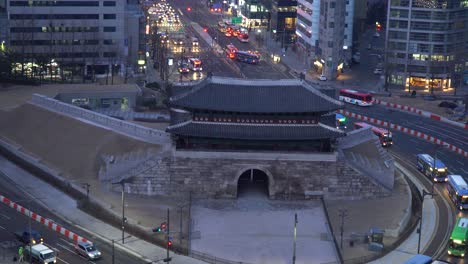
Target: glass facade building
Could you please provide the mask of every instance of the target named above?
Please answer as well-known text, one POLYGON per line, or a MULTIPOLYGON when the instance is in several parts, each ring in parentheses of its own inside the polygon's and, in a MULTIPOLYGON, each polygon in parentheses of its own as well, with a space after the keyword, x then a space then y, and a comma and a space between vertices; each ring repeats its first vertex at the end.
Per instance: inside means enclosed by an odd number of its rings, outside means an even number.
POLYGON ((468 57, 468 0, 389 0, 386 30, 386 78, 387 83, 398 85, 408 90, 418 89, 432 92, 445 90, 461 85, 468 57))

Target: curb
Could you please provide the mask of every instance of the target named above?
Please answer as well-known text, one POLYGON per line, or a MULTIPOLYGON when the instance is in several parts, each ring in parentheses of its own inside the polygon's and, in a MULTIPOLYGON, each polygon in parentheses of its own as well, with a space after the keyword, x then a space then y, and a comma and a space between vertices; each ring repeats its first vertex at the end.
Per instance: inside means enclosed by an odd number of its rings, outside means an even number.
POLYGON ((385 232, 390 234, 394 237, 398 237, 401 233, 407 226, 411 218, 411 214, 412 210, 411 211, 412 203, 412 194, 411 189, 408 184, 405 178, 405 176, 410 177, 408 176, 409 172, 405 170, 405 173, 402 169, 402 167, 398 162, 394 162, 396 170, 399 170, 406 184, 406 189, 409 195, 409 199, 408 202, 406 210, 405 208, 405 213, 404 215, 398 223, 398 227, 393 229, 386 229, 385 232))
POLYGON ((448 119, 448 118, 437 115, 431 112, 426 111, 422 110, 412 107, 404 105, 397 104, 391 103, 377 99, 375 99, 374 102, 381 105, 399 110, 414 113, 425 117, 434 120, 453 125, 458 127, 463 128, 468 130, 468 124, 465 124, 448 119))

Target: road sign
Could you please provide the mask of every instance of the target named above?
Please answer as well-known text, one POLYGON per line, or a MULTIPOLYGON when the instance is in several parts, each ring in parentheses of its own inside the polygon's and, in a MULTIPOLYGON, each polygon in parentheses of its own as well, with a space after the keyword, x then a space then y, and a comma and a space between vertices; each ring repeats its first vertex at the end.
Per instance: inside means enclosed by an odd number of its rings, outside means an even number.
POLYGON ((242 22, 242 17, 232 17, 231 19, 231 23, 236 24, 241 24, 242 22))

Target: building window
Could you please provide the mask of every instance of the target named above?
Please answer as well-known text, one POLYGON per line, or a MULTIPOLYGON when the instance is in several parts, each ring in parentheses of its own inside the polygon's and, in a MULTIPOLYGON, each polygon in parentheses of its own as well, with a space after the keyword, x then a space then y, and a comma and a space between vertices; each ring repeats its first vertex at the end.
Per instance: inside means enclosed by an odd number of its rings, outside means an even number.
POLYGON ((103 44, 106 45, 112 45, 116 43, 116 41, 111 39, 105 39, 104 41, 103 39, 103 44))
POLYGON ((116 27, 103 27, 103 32, 116 32, 116 27))
POLYGON ((105 19, 116 19, 116 14, 104 14, 103 17, 105 19))
POLYGON ((336 4, 334 1, 332 2, 330 2, 330 8, 335 8, 336 4))
MULTIPOLYGON (((50 0, 48 1, 31 1, 33 7, 34 6, 99 6, 99 1, 54 1, 50 0)), ((29 1, 10 1, 10 6, 29 6, 29 1)))
POLYGON ((116 6, 116 1, 104 1, 103 4, 103 6, 116 6))
POLYGON ((116 52, 105 52, 104 51, 103 56, 108 58, 111 57, 116 57, 116 52))
POLYGON ((333 48, 333 42, 332 41, 328 41, 328 46, 329 48, 333 48))
POLYGON ((334 28, 334 22, 329 22, 329 28, 334 28))

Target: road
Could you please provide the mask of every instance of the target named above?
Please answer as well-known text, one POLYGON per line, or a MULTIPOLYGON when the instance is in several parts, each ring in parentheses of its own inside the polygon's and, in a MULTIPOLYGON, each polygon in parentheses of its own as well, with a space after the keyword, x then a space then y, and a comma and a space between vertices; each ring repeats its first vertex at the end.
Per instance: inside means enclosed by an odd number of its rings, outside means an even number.
MULTIPOLYGON (((88 233, 73 227, 54 214, 37 202, 41 197, 31 197, 17 187, 16 183, 12 182, 0 171, 0 186, 1 194, 15 202, 17 202, 27 208, 31 207, 32 211, 37 213, 54 221, 64 227, 92 241, 101 252, 103 257, 95 262, 102 263, 112 263, 112 246, 88 233)), ((6 260, 11 260, 13 255, 17 252, 19 245, 14 235, 14 232, 27 230, 29 226, 28 218, 5 205, 1 204, 0 207, 0 263, 6 260)), ((31 221, 31 230, 37 230, 44 238, 44 243, 58 253, 58 263, 72 264, 79 263, 94 263, 75 253, 73 242, 62 235, 34 221, 31 221)), ((120 263, 124 264, 131 263, 145 263, 144 261, 120 250, 115 248, 114 253, 115 263, 120 263)))
MULTIPOLYGON (((345 109, 349 111, 396 124, 427 134, 468 151, 468 131, 460 127, 449 125, 445 123, 409 113, 397 111, 380 105, 375 105, 369 108, 365 108, 352 105, 346 103, 345 109)), ((454 153, 441 147, 429 143, 423 147, 426 141, 420 140, 415 137, 409 136, 407 142, 413 151, 408 153, 427 153, 433 155, 437 150, 437 157, 443 161, 448 166, 450 174, 459 174, 468 179, 468 161, 462 156, 454 153)), ((394 138, 395 144, 401 145, 400 138, 400 133, 395 132, 394 138)))
MULTIPOLYGON (((395 156, 397 161, 401 163, 417 176, 428 192, 432 190, 432 183, 429 179, 416 169, 416 155, 420 153, 427 153, 433 155, 437 150, 437 158, 442 160, 447 166, 449 170, 449 174, 460 174, 468 181, 468 163, 465 157, 446 149, 437 147, 433 144, 426 141, 401 132, 392 131, 393 135, 394 145, 387 150, 395 156)), ((361 108, 346 104, 347 110, 405 126, 440 138, 452 144, 462 146, 467 149, 468 132, 464 129, 445 124, 441 122, 407 113, 395 111, 390 111, 384 107, 377 105, 370 108, 361 108)), ((423 253, 432 256, 438 252, 442 253, 442 259, 450 261, 452 263, 468 263, 468 261, 448 256, 446 252, 446 243, 452 229, 457 216, 463 216, 468 217, 468 212, 459 213, 449 198, 444 184, 435 184, 434 187, 439 195, 435 198, 439 210, 438 227, 434 235, 432 242, 423 253)), ((348 122, 351 122, 348 126, 352 130, 352 122, 357 120, 350 118, 348 122)))
MULTIPOLYGON (((259 50, 251 43, 242 43, 235 37, 227 37, 217 29, 217 23, 224 18, 229 18, 229 16, 225 14, 214 13, 210 12, 208 7, 204 3, 199 1, 195 2, 191 0, 175 0, 170 3, 176 8, 180 10, 184 15, 180 17, 187 22, 185 23, 196 22, 201 26, 208 29, 208 32, 213 39, 223 48, 228 44, 232 43, 240 50, 259 50), (185 11, 189 5, 192 9, 192 11, 185 11)), ((269 60, 264 58, 270 55, 263 53, 262 56, 262 61, 256 65, 249 64, 227 59, 223 55, 223 58, 213 57, 214 59, 224 63, 233 63, 242 73, 242 77, 246 78, 267 79, 280 79, 291 78, 292 76, 285 72, 279 67, 275 67, 269 60)), ((217 63, 212 60, 208 63, 213 64, 212 69, 222 70, 220 68, 230 68, 225 65, 214 65, 217 63)), ((250 40, 254 39, 252 36, 250 40)), ((212 72, 216 75, 215 71, 212 72)))

